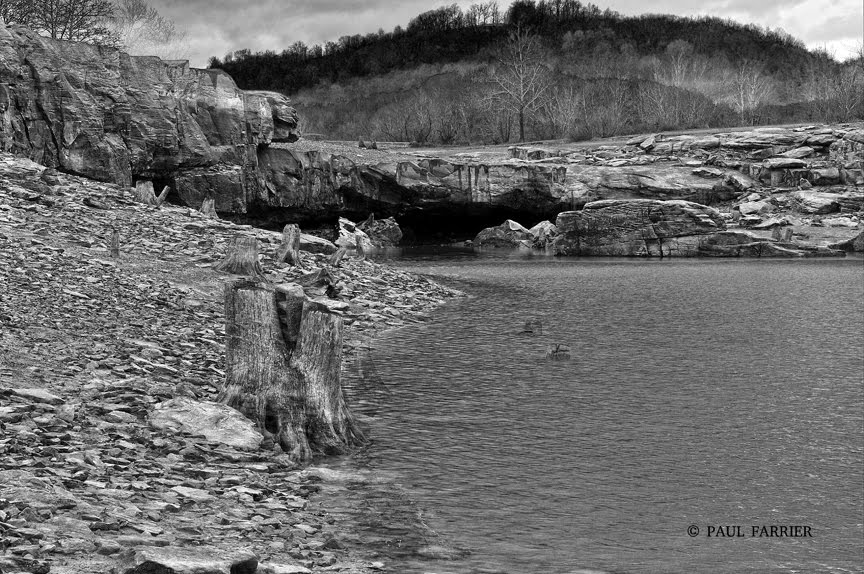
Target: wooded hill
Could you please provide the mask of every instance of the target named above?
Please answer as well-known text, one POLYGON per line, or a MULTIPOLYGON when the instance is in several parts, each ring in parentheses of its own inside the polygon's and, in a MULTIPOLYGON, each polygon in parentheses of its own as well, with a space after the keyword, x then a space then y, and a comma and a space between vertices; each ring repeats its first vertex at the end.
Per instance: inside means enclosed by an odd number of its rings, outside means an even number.
POLYGON ((844 121, 864 115, 864 57, 841 65, 826 53, 808 51, 802 42, 783 32, 711 17, 687 18, 665 15, 624 16, 577 0, 517 0, 505 11, 495 2, 478 3, 463 11, 456 4, 420 14, 403 29, 365 35, 343 36, 339 41, 310 47, 298 42, 281 53, 240 51, 210 60, 210 66, 224 69, 244 88, 277 90, 292 96, 308 131, 334 139, 368 138, 433 143, 491 143, 522 139, 601 137, 634 131, 802 121, 844 121), (533 67, 535 82, 520 94, 512 94, 512 73, 525 73, 525 66, 533 67))

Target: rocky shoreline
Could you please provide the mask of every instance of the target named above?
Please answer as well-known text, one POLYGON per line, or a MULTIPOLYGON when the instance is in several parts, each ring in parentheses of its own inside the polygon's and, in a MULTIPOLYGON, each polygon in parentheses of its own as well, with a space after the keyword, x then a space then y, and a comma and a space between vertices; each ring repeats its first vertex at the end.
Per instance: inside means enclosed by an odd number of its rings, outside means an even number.
MULTIPOLYGON (((223 257, 229 240, 238 233, 257 237, 267 278, 277 284, 296 280, 302 272, 273 260, 282 235, 208 218, 193 209, 167 205, 158 208, 133 202, 131 189, 53 172, 31 161, 0 153, 0 459, 0 572, 119 573, 146 571, 147 560, 174 565, 180 573, 197 559, 214 572, 377 572, 387 564, 344 542, 352 534, 341 518, 322 511, 319 492, 327 486, 327 469, 299 469, 271 443, 254 452, 207 441, 204 437, 156 429, 148 422, 156 406, 172 399, 213 400, 223 380, 224 326, 221 283, 227 278, 210 268, 223 257), (115 229, 120 235, 120 257, 112 257, 109 245, 115 229)), ((349 255, 338 271, 344 310, 346 365, 369 339, 384 330, 424 320, 430 310, 460 293, 418 276, 349 255)), ((323 265, 326 254, 301 252, 307 268, 323 265)))

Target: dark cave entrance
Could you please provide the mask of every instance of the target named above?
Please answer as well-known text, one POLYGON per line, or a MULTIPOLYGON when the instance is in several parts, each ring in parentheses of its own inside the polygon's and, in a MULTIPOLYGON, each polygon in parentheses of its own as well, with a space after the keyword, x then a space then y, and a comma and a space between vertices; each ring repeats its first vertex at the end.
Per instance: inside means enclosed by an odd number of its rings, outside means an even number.
POLYGON ((536 210, 528 210, 478 204, 460 204, 451 206, 439 206, 425 209, 417 208, 408 211, 396 219, 403 231, 403 245, 421 245, 444 244, 473 240, 480 231, 488 227, 501 225, 506 219, 511 219, 529 228, 544 220, 554 221, 560 209, 536 210))

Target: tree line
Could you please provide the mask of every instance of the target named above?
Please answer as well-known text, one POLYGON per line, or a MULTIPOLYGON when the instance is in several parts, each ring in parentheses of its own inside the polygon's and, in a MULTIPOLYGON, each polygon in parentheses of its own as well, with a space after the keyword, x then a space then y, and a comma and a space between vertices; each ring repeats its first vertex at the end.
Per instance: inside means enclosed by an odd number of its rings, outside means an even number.
POLYGON ((629 17, 576 0, 516 0, 505 10, 494 1, 475 4, 464 10, 455 4, 424 12, 411 20, 405 28, 398 26, 388 33, 383 30, 365 35, 348 35, 321 45, 310 46, 298 41, 280 52, 240 50, 210 59, 209 66, 226 70, 242 88, 276 90, 290 95, 323 82, 342 82, 355 77, 373 76, 426 64, 452 63, 468 59, 491 60, 497 47, 516 28, 531 30, 554 52, 560 52, 561 40, 568 34, 582 34, 595 42, 628 43, 641 53, 661 53, 671 38, 689 42, 697 53, 705 55, 724 53, 731 60, 764 60, 769 63, 769 74, 796 74, 811 58, 800 41, 782 31, 710 17, 687 18, 665 15, 648 15, 629 17))

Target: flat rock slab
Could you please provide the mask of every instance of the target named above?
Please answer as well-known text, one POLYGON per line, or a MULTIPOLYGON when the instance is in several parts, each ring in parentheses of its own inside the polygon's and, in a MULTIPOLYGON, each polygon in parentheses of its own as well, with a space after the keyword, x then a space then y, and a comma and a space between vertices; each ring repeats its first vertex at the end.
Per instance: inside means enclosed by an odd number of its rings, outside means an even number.
POLYGON ((211 547, 197 547, 195 548, 147 548, 130 550, 122 557, 118 571, 123 574, 254 574, 258 566, 258 560, 255 554, 247 550, 227 551, 211 547))
POLYGON ((57 405, 62 404, 65 402, 62 398, 52 394, 42 389, 34 388, 21 388, 17 389, 11 389, 7 391, 10 394, 29 401, 57 405))
POLYGON ((253 450, 258 449, 263 438, 254 423, 232 408, 220 403, 194 400, 186 397, 178 397, 156 405, 150 416, 150 425, 160 430, 179 431, 190 434, 203 436, 210 441, 245 450, 253 450))

